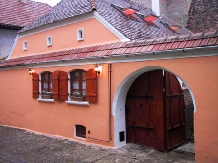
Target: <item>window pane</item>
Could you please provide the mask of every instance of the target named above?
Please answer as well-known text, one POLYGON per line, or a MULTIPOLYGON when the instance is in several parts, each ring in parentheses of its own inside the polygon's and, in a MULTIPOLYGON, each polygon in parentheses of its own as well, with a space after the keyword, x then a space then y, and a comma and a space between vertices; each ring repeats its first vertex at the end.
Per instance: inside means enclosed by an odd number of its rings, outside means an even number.
POLYGON ((86 94, 86 90, 83 90, 82 93, 84 97, 86 94))
POLYGON ((86 81, 82 81, 82 89, 86 89, 86 81))
POLYGON ((78 80, 79 78, 79 72, 75 72, 73 75, 73 80, 78 80))
POLYGON ((46 90, 48 87, 48 83, 46 82, 45 81, 43 86, 46 90))
POLYGON ((50 73, 50 81, 52 81, 52 73, 50 73))
POLYGON ((74 81, 72 86, 73 86, 74 89, 79 89, 79 82, 78 81, 74 81))
POLYGON ((47 81, 48 79, 48 74, 47 73, 43 75, 43 79, 47 81))
POLYGON ((86 80, 86 72, 82 72, 82 80, 86 80))
POLYGON ((50 89, 52 89, 52 82, 50 82, 50 89))

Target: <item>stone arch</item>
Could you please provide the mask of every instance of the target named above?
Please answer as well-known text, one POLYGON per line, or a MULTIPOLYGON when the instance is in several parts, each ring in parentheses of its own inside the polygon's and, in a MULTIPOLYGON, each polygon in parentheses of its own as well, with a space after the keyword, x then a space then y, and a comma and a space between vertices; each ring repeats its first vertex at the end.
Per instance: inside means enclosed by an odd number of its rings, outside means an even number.
POLYGON ((115 147, 119 147, 125 145, 126 143, 126 139, 125 137, 125 141, 120 141, 120 134, 124 132, 125 133, 126 133, 125 114, 125 107, 126 95, 131 85, 135 80, 137 77, 144 73, 148 71, 159 69, 161 69, 169 72, 173 74, 174 75, 186 85, 190 92, 192 99, 194 107, 194 112, 196 112, 196 106, 195 101, 192 90, 190 88, 188 84, 177 74, 169 70, 159 66, 149 66, 137 70, 128 75, 120 84, 117 90, 116 90, 112 104, 112 114, 114 117, 114 141, 115 147))

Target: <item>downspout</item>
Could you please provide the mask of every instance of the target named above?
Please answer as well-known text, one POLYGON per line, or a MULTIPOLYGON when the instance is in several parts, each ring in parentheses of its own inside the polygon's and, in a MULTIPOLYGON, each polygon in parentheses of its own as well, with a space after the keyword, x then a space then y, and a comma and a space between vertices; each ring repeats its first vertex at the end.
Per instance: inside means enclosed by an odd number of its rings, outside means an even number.
POLYGON ((112 108, 110 107, 112 107, 111 102, 111 98, 112 100, 111 95, 111 78, 112 68, 112 64, 108 64, 108 86, 109 90, 108 88, 109 92, 109 129, 107 130, 109 130, 108 134, 109 132, 108 140, 103 140, 95 138, 88 137, 88 138, 93 140, 98 141, 109 143, 112 139, 111 130, 111 115, 112 117, 111 112, 112 108))

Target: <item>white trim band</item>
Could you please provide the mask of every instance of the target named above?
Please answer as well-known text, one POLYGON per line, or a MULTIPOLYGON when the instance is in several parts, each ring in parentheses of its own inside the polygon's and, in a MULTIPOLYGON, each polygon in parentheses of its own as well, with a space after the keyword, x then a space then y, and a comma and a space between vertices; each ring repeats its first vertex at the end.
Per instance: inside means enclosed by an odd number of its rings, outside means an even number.
POLYGON ((40 102, 47 102, 54 103, 55 102, 54 99, 44 99, 38 98, 36 99, 40 102))
POLYGON ((78 101, 65 101, 65 103, 69 104, 80 105, 89 106, 89 102, 85 101, 80 101, 82 102, 78 101))

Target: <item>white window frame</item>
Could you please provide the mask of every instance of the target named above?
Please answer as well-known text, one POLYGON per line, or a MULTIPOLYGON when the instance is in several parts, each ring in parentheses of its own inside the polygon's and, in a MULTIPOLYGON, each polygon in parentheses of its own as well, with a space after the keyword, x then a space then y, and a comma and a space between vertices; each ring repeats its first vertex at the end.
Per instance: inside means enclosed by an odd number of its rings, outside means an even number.
POLYGON ((28 41, 24 41, 23 44, 23 49, 24 51, 28 50, 28 41))
POLYGON ((39 93, 39 98, 36 99, 41 102, 46 102, 53 103, 56 101, 53 99, 42 99, 42 95, 41 97, 42 91, 42 85, 41 81, 42 77, 41 76, 43 73, 44 72, 40 73, 39 78, 39 91, 40 95, 39 93))
POLYGON ((82 27, 81 29, 77 29, 77 41, 81 41, 84 40, 84 29, 82 27))
POLYGON ((47 46, 52 46, 52 36, 47 36, 47 46))

